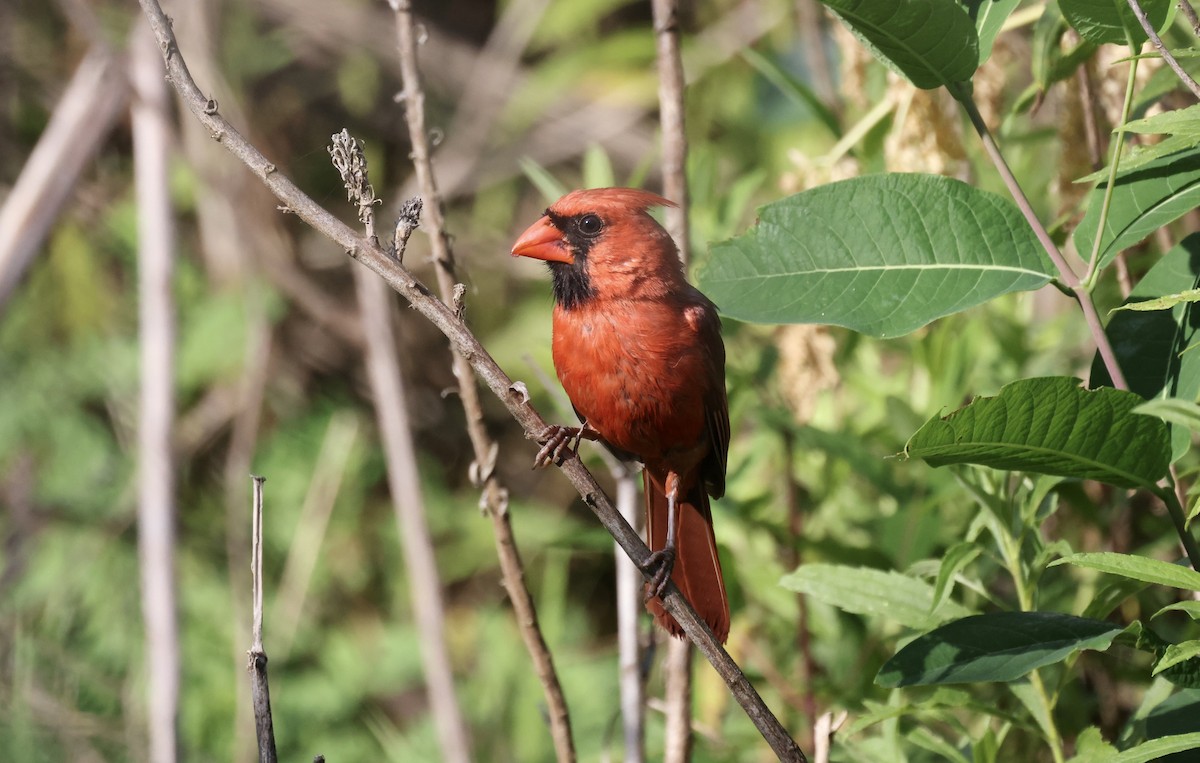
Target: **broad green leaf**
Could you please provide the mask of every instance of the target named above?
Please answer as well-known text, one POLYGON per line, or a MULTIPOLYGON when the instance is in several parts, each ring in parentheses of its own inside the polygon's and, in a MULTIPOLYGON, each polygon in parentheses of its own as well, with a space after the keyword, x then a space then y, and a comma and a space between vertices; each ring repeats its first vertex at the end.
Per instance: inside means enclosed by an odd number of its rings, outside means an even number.
POLYGON ((1195 658, 1200 654, 1200 640, 1191 640, 1176 644, 1172 644, 1165 649, 1162 655, 1155 664, 1152 675, 1157 675, 1165 670, 1179 665, 1195 658))
MULTIPOLYGON (((1064 16, 1074 29, 1085 39, 1097 44, 1111 43, 1126 44, 1127 32, 1133 36, 1134 42, 1144 42, 1148 38, 1125 0, 1058 0, 1064 16)), ((1170 7, 1170 0, 1140 0, 1140 4, 1155 30, 1163 28, 1170 7)))
MULTIPOLYGON (((1196 305, 1181 302, 1169 311, 1137 312, 1125 311, 1114 314, 1105 330, 1131 390, 1147 400, 1166 397, 1193 400, 1200 396, 1200 353, 1184 351, 1200 340, 1200 326, 1196 319, 1196 305)), ((1161 258, 1136 285, 1126 300, 1126 304, 1150 300, 1200 287, 1200 234, 1191 234, 1161 258)), ((1186 427, 1172 422, 1173 461, 1180 459, 1190 446, 1190 432, 1186 427)), ((1111 385, 1111 380, 1098 354, 1092 362, 1091 386, 1111 385)))
POLYGON ((1172 424, 1176 424, 1195 432, 1200 432, 1200 405, 1194 402, 1173 398, 1160 398, 1141 404, 1135 408, 1134 413, 1156 416, 1172 424))
POLYGON ((759 223, 744 235, 712 246, 711 255, 696 273, 702 289, 731 317, 754 322, 836 324, 877 337, 905 335, 937 318, 972 307, 1004 293, 1039 288, 1049 280, 1054 269, 1019 212, 1009 200, 945 177, 914 174, 888 174, 862 177, 824 185, 759 208, 759 223))
POLYGON ((1093 552, 1091 553, 1078 553, 1055 561, 1051 565, 1066 564, 1088 568, 1137 580, 1188 590, 1200 590, 1200 573, 1183 566, 1151 558, 1111 552, 1093 552))
POLYGON ((1155 618, 1164 613, 1170 611, 1181 611, 1185 613, 1194 620, 1200 621, 1200 601, 1189 600, 1174 603, 1163 607, 1153 614, 1151 619, 1155 618))
POLYGON ((1124 629, 1107 622, 1048 612, 1008 612, 972 616, 944 625, 912 641, 885 663, 876 678, 876 684, 886 687, 991 681, 1002 682, 1015 680, 1038 668, 1060 661, 1072 653, 1086 649, 1104 651, 1124 629))
POLYGON ((1126 750, 1111 758, 1107 759, 1104 763, 1145 763, 1158 760, 1170 754, 1188 751, 1200 747, 1200 732, 1189 733, 1162 737, 1148 741, 1126 750))
MULTIPOLYGON (((1121 251, 1136 244, 1159 228, 1175 220, 1200 204, 1200 149, 1193 149, 1157 159, 1133 171, 1124 170, 1117 176, 1109 212, 1100 241, 1098 266, 1104 268, 1121 251)), ((1087 212, 1074 233, 1075 247, 1082 257, 1089 258, 1093 250, 1106 184, 1102 183, 1090 193, 1087 212)))
POLYGON ((999 34, 1004 23, 1020 3, 1020 0, 963 0, 963 4, 974 23, 977 31, 979 42, 979 57, 978 62, 981 66, 990 55, 995 38, 999 34))
POLYGON ((1142 302, 1127 303, 1115 308, 1109 312, 1130 311, 1138 311, 1142 312, 1164 310, 1170 309, 1178 304, 1195 302, 1200 301, 1200 289, 1190 289, 1185 291, 1142 302))
POLYGON ((1187 135, 1200 138, 1200 103, 1185 108, 1177 109, 1126 123, 1125 127, 1126 131, 1144 134, 1176 134, 1187 135))
POLYGON ((931 89, 970 79, 979 63, 979 38, 971 18, 954 0, 820 0, 844 20, 854 34, 862 40, 877 58, 921 88, 931 89))
POLYGON ((840 609, 858 614, 883 616, 913 628, 921 628, 970 614, 970 610, 952 601, 945 601, 931 611, 933 600, 933 588, 923 581, 892 571, 827 564, 805 564, 779 581, 784 587, 813 597, 840 609))
POLYGON ((1017 470, 1084 479, 1093 479, 1120 487, 1151 487, 1168 472, 1170 449, 1166 425, 1156 419, 1133 413, 1133 408, 1144 401, 1138 395, 1109 388, 1086 390, 1078 387, 1078 381, 1064 376, 1020 380, 1004 386, 996 397, 980 398, 948 416, 932 418, 910 439, 904 450, 906 457, 921 458, 933 466, 969 463, 1000 469, 1017 470))

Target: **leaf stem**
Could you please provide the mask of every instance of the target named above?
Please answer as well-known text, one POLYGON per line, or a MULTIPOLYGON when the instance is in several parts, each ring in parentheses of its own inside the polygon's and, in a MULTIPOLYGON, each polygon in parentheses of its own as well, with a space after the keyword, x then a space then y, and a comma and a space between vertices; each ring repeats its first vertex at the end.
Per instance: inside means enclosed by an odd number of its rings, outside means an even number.
POLYGON ((967 86, 963 83, 952 83, 946 87, 965 109, 985 149, 1021 212, 1057 269, 1063 282, 1071 291, 1081 308, 1114 387, 1128 391, 1128 387, 1089 291, 1083 287, 1078 276, 1070 266, 1033 210, 1031 205, 1000 151, 980 113, 967 86))
POLYGON ((1120 120, 1112 145, 1109 166, 1109 173, 1095 234, 1092 251, 1089 256, 1088 270, 1083 282, 1084 287, 1090 294, 1099 275, 1098 260, 1114 190, 1119 163, 1123 149, 1126 126, 1132 105, 1138 62, 1137 55, 1138 47, 1131 37, 1127 34, 1131 55, 1135 56, 1130 62, 1125 93, 1120 120))
POLYGON ((1177 76, 1196 97, 1200 99, 1200 86, 1181 66, 1164 44, 1148 19, 1138 0, 1127 0, 1128 4, 1145 32, 1168 65, 1177 76))
POLYGON ((1187 529, 1183 504, 1176 492, 1175 486, 1180 483, 1172 479, 1169 484, 1161 485, 1154 491, 1165 505, 1191 564, 1194 569, 1200 570, 1200 550, 1194 537, 1187 529))

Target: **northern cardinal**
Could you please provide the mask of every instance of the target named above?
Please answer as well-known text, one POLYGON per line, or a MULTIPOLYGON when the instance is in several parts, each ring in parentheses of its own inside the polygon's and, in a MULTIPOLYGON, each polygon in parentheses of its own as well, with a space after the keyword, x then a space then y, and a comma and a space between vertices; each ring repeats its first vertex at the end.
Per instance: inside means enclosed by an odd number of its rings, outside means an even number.
POLYGON ((550 427, 541 439, 545 443, 534 463, 559 462, 585 438, 601 441, 621 457, 639 459, 645 466, 643 477, 651 556, 644 572, 652 576, 647 588, 647 605, 657 622, 676 636, 683 636, 680 626, 661 606, 661 596, 670 577, 722 643, 728 638, 730 614, 715 541, 709 498, 723 496, 730 431, 724 373, 725 355, 716 306, 687 281, 672 237, 647 213, 648 208, 675 204, 655 194, 631 188, 577 190, 559 199, 515 242, 511 254, 547 261, 551 273, 555 300, 552 348, 557 375, 582 422, 582 427, 550 427))

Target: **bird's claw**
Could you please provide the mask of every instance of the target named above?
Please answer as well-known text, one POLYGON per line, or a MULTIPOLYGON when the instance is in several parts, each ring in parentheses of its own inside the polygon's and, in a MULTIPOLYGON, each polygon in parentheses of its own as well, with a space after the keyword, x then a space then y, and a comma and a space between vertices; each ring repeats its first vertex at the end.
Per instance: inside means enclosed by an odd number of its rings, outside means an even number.
POLYGON ((549 425, 536 440, 543 445, 534 458, 534 468, 543 468, 552 463, 560 466, 569 455, 577 455, 579 446, 583 436, 583 428, 557 425, 549 425))
POLYGON ((661 598, 665 591, 667 583, 670 578, 676 558, 675 550, 668 547, 651 553, 642 567, 643 572, 652 574, 647 584, 645 599, 661 598))

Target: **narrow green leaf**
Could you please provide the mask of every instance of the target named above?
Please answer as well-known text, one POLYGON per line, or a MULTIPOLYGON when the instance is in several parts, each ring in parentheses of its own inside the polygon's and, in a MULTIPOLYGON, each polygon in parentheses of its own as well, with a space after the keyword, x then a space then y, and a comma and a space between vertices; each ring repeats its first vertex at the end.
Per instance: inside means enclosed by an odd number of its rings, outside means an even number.
POLYGON ((1182 134, 1200 138, 1200 104, 1184 108, 1176 109, 1144 118, 1127 122, 1125 126, 1126 131, 1144 134, 1182 134))
POLYGON ((1200 301, 1200 289, 1191 289, 1186 291, 1164 296, 1159 298, 1140 302, 1127 303, 1115 308, 1109 312, 1130 311, 1138 311, 1142 312, 1166 310, 1182 303, 1188 303, 1200 301))
POLYGON ((1001 30, 1004 23, 1020 3, 1020 0, 963 0, 963 4, 975 24, 979 40, 979 57, 978 62, 981 66, 990 55, 995 38, 1001 30))
POLYGON ((1105 763, 1145 763, 1158 760, 1168 755, 1200 748, 1200 732, 1189 733, 1162 737, 1148 741, 1126 750, 1105 761, 1105 763))
MULTIPOLYGON (((1134 170, 1122 170, 1116 180, 1108 216, 1100 241, 1098 266, 1104 268, 1121 251, 1136 244, 1159 228, 1175 220, 1200 204, 1200 149, 1193 149, 1163 157, 1134 170)), ((1102 183, 1089 196, 1088 209, 1073 236, 1077 251, 1086 258, 1092 253, 1107 183, 1102 183)))
POLYGON ((876 677, 876 684, 887 687, 992 681, 1012 681, 1036 669, 1059 661, 1071 654, 1084 649, 1105 650, 1124 629, 1110 623, 1055 613, 1039 612, 1009 612, 971 616, 942 626, 912 641, 886 662, 876 677))
POLYGON ((978 543, 967 541, 963 541, 950 547, 942 557, 935 585, 931 608, 939 606, 949 595, 953 589, 952 582, 955 575, 981 553, 982 549, 978 543))
POLYGON ((1151 487, 1168 472, 1170 445, 1165 424, 1153 418, 1134 414, 1132 409, 1143 401, 1138 395, 1109 388, 1086 390, 1079 387, 1077 380, 1065 377, 1025 379, 1006 385, 996 397, 980 398, 948 416, 931 418, 909 441, 904 450, 906 457, 921 458, 933 466, 969 463, 997 468, 1095 480, 1121 487, 1151 487))
POLYGON ((1091 553, 1078 553, 1055 561, 1051 565, 1066 564, 1088 568, 1137 580, 1188 590, 1200 590, 1200 573, 1183 566, 1151 558, 1111 552, 1093 552, 1091 553))
MULTIPOLYGON (((1097 44, 1111 43, 1126 44, 1126 33, 1132 35, 1135 43, 1147 40, 1147 36, 1125 0, 1058 0, 1063 14, 1071 25, 1085 39, 1097 44)), ((1170 0, 1140 0, 1140 4, 1155 30, 1161 29, 1165 22, 1170 6, 1170 0)))
MULTIPOLYGON (((1165 157, 1177 154, 1200 146, 1200 137, 1187 134, 1176 134, 1148 146, 1143 145, 1135 146, 1124 152, 1120 159, 1120 172, 1131 172, 1146 166, 1165 157)), ((1108 166, 1077 179, 1074 183, 1091 183, 1107 180, 1110 173, 1108 166)))
POLYGON ((947 761, 951 763, 972 763, 965 755, 939 735, 922 726, 916 726, 904 735, 910 742, 917 746, 935 754, 938 760, 947 761))
POLYGON ((1157 675, 1163 671, 1193 659, 1200 655, 1200 640, 1190 640, 1177 644, 1172 644, 1165 649, 1162 655, 1155 664, 1152 675, 1157 675))
POLYGON ((853 33, 862 40, 877 58, 920 88, 931 89, 970 79, 979 63, 979 40, 974 24, 962 7, 951 0, 823 0, 821 1, 845 21, 853 33))
POLYGON ((931 612, 933 588, 924 582, 893 571, 825 564, 806 564, 781 579, 781 585, 791 590, 806 594, 840 609, 858 614, 883 616, 913 628, 921 628, 970 614, 970 610, 952 601, 945 601, 931 612))
POLYGON ((1171 424, 1176 424, 1195 432, 1200 432, 1200 405, 1194 402, 1173 398, 1160 398, 1141 404, 1135 408, 1134 413, 1156 416, 1171 424))
MULTIPOLYGON (((1200 325, 1195 318, 1197 307, 1190 303, 1180 303, 1169 311, 1137 312, 1120 312, 1113 315, 1105 330, 1131 390, 1146 399, 1169 397, 1192 400, 1200 396, 1200 353, 1184 351, 1200 340, 1200 325)), ((1163 256, 1135 286, 1125 303, 1146 301, 1200 287, 1200 234, 1192 234, 1163 256)), ((1180 459, 1190 446, 1190 431, 1184 426, 1172 422, 1173 461, 1180 459)), ((1096 355, 1092 361, 1091 386, 1112 385, 1103 361, 1096 355)))
POLYGON ((835 324, 878 337, 900 336, 941 317, 979 304, 1003 293, 1039 288, 1052 277, 1053 267, 1012 201, 946 177, 912 174, 888 174, 862 177, 824 185, 759 208, 759 223, 744 235, 712 246, 711 255, 696 273, 702 289, 731 317, 754 322, 835 324))
POLYGON ((761 75, 784 95, 794 102, 808 108, 836 139, 842 137, 842 130, 837 116, 806 83, 792 76, 772 60, 752 48, 746 48, 739 53, 761 75))
POLYGON ((1174 603, 1163 607, 1153 614, 1151 619, 1155 618, 1167 611, 1181 611, 1185 613, 1194 620, 1200 621, 1200 601, 1189 600, 1174 603))

